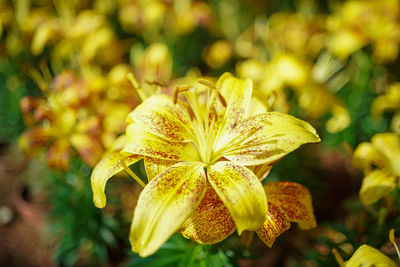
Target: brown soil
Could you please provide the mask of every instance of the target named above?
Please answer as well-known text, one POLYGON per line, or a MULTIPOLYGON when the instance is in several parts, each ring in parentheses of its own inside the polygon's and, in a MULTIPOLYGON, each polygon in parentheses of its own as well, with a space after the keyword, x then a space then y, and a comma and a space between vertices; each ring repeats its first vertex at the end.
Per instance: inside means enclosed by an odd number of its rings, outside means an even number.
POLYGON ((18 182, 18 176, 25 163, 23 156, 19 154, 17 148, 8 146, 4 147, 0 147, 0 207, 9 207, 13 212, 13 217, 12 221, 4 225, 0 225, 0 266, 39 266, 43 267, 52 266, 56 266, 52 257, 51 248, 46 240, 43 231, 44 228, 36 224, 32 224, 21 216, 18 212, 15 204, 13 200, 13 194, 16 182, 18 182))

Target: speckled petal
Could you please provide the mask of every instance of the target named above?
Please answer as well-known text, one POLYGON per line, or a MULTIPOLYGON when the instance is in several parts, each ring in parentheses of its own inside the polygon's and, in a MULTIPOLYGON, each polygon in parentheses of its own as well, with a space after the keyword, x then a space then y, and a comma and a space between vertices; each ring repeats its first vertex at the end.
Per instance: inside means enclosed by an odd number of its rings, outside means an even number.
POLYGON ((255 231, 259 237, 268 247, 272 247, 273 244, 278 236, 279 236, 290 228, 290 221, 288 217, 282 208, 275 204, 269 201, 268 208, 268 213, 267 218, 261 228, 255 231))
POLYGON ((186 142, 176 142, 170 141, 160 138, 160 137, 144 131, 143 130, 140 125, 133 123, 127 127, 126 133, 127 139, 126 144, 123 150, 125 152, 133 154, 139 154, 144 156, 151 157, 164 160, 181 161, 198 161, 198 154, 195 148, 192 143, 186 142))
POLYGON ((108 154, 96 165, 92 173, 91 178, 91 183, 93 194, 93 199, 95 206, 99 208, 103 208, 106 204, 106 200, 105 189, 107 181, 114 175, 124 169, 120 161, 124 161, 127 166, 131 165, 136 162, 142 158, 142 156, 134 155, 127 156, 122 154, 118 151, 116 151, 108 154))
POLYGON ((173 165, 178 162, 169 160, 165 160, 149 157, 145 157, 144 160, 144 164, 148 181, 152 180, 152 179, 165 170, 169 167, 173 165))
POLYGON ((304 186, 300 184, 293 182, 272 182, 264 186, 266 194, 267 194, 269 203, 273 203, 278 206, 284 210, 288 217, 290 221, 298 223, 299 227, 304 230, 309 229, 316 227, 316 221, 313 210, 312 203, 311 195, 308 189, 304 186))
POLYGON ((267 215, 267 199, 261 183, 255 174, 245 167, 233 164, 233 163, 225 161, 221 161, 208 167, 208 179, 211 185, 225 205, 233 218, 238 229, 239 236, 243 230, 257 230, 264 222, 267 215))
POLYGON ((190 125, 190 116, 186 109, 180 104, 174 104, 172 98, 166 95, 155 95, 146 100, 133 111, 129 114, 130 119, 134 122, 142 126, 142 131, 146 131, 167 140, 176 141, 184 141, 193 140, 193 130, 190 125))
POLYGON ((236 228, 234 221, 228 210, 213 189, 209 187, 199 205, 191 216, 184 222, 182 229, 182 233, 186 238, 190 238, 202 244, 213 244, 221 241, 233 233, 236 228))
POLYGON ((365 205, 370 205, 374 203, 384 196, 388 194, 396 187, 397 179, 395 175, 386 171, 377 169, 367 174, 364 178, 361 186, 360 193, 360 198, 361 202, 365 205))
POLYGON ((228 159, 240 165, 249 165, 270 164, 275 162, 305 143, 312 143, 321 141, 315 129, 306 122, 289 115, 277 112, 270 112, 257 115, 237 123, 218 144, 217 150, 224 151, 223 155, 228 159))
POLYGON ((210 104, 211 108, 209 110, 208 118, 210 122, 214 120, 213 127, 213 135, 215 138, 215 142, 218 143, 219 137, 223 136, 227 130, 233 126, 238 121, 243 119, 248 115, 252 91, 252 80, 246 79, 247 80, 235 78, 231 73, 224 73, 218 80, 215 86, 223 97, 226 104, 225 108, 219 99, 218 94, 214 94, 210 104))
POLYGON ((146 186, 140 195, 134 214, 130 235, 130 239, 133 251, 139 253, 140 256, 145 257, 150 255, 160 248, 163 243, 176 231, 177 231, 198 205, 204 194, 207 182, 202 163, 197 163, 181 162, 170 167, 150 181, 146 186))

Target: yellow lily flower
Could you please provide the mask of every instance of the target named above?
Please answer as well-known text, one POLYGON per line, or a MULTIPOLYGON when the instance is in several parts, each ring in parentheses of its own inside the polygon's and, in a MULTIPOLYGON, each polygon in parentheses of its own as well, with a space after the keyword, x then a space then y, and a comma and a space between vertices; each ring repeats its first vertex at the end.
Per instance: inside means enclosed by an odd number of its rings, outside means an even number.
POLYGON ((397 265, 388 257, 378 250, 370 246, 364 244, 358 248, 352 256, 348 261, 344 263, 344 267, 353 267, 366 266, 389 267, 396 267, 397 265))
POLYGON ((400 122, 399 124, 400 118, 400 83, 395 83, 389 86, 384 95, 381 95, 375 98, 371 108, 372 115, 376 117, 380 117, 384 112, 394 112, 395 114, 392 119, 391 125, 391 129, 398 134, 400 134, 400 122))
MULTIPOLYGON (((122 151, 109 154, 95 167, 91 178, 94 202, 97 207, 104 207, 106 203, 104 191, 107 180, 113 175, 124 169, 131 171, 126 167, 143 158, 149 182, 140 195, 134 214, 130 236, 132 250, 143 257, 153 254, 174 232, 184 227, 187 220, 201 224, 196 208, 201 208, 208 203, 221 202, 223 211, 217 205, 211 204, 210 209, 216 208, 214 215, 222 213, 230 215, 239 235, 245 230, 255 231, 261 228, 268 217, 267 197, 260 180, 251 170, 252 166, 260 173, 265 173, 268 166, 274 163, 303 144, 320 141, 315 129, 307 123, 289 115, 276 112, 269 112, 249 117, 249 109, 252 93, 252 80, 240 80, 225 72, 219 79, 215 85, 211 84, 205 102, 201 102, 202 97, 191 87, 182 87, 177 89, 173 97, 160 94, 151 96, 129 114, 126 132, 126 143, 122 151), (178 92, 183 92, 188 103, 180 101, 177 97, 178 92)), ((212 243, 220 241, 231 233, 230 229, 215 239, 198 241, 212 243)), ((144 183, 136 177, 139 183, 144 183)))
POLYGON ((360 196, 361 202, 365 205, 371 205, 389 193, 398 186, 398 182, 400 175, 400 137, 393 133, 383 133, 381 134, 377 134, 372 137, 371 142, 364 142, 358 145, 353 155, 355 165, 362 169, 365 175, 360 191, 360 196))

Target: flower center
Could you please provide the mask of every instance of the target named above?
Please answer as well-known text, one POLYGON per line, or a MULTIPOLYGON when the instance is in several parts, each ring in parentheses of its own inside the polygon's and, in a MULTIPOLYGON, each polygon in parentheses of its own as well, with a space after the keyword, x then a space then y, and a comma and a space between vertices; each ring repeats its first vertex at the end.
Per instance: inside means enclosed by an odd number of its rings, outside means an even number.
POLYGON ((191 124, 195 137, 193 143, 196 148, 200 158, 206 165, 210 165, 220 158, 220 153, 215 153, 213 148, 215 143, 218 131, 218 127, 216 127, 217 113, 216 115, 215 107, 212 100, 219 101, 226 108, 226 102, 224 98, 211 82, 203 80, 199 80, 199 83, 207 86, 207 91, 199 92, 196 88, 191 86, 177 87, 174 92, 174 101, 176 104, 179 93, 183 93, 189 105, 188 111, 191 115, 191 124))

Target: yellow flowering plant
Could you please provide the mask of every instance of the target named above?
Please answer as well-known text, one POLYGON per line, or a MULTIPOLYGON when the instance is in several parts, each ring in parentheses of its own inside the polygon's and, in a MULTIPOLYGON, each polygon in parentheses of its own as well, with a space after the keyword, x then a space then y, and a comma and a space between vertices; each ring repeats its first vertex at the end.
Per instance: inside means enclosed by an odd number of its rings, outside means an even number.
POLYGON ((341 5, 336 5, 336 11, 326 19, 326 25, 329 35, 327 43, 327 48, 340 58, 344 59, 356 51, 372 43, 373 51, 372 57, 379 63, 389 62, 394 60, 398 57, 399 31, 399 4, 397 0, 386 0, 378 1, 368 0, 366 1, 348 1, 341 5))
POLYGON ((129 114, 125 145, 121 151, 112 152, 102 159, 94 169, 91 178, 94 204, 101 208, 106 205, 105 188, 108 179, 124 169, 132 175, 144 188, 140 195, 134 214, 131 228, 130 239, 133 251, 144 257, 153 254, 175 231, 181 231, 184 235, 202 243, 211 244, 223 240, 237 228, 239 235, 244 231, 255 231, 270 246, 278 235, 288 229, 290 221, 299 222, 301 227, 310 228, 316 226, 312 211, 310 195, 306 189, 296 184, 270 184, 263 188, 262 181, 273 164, 302 144, 320 141, 315 129, 307 123, 289 115, 276 112, 249 114, 249 106, 252 94, 252 81, 234 78, 229 72, 220 77, 215 85, 206 81, 201 82, 211 88, 205 92, 205 97, 201 97, 193 87, 177 87, 173 97, 159 93, 149 97, 129 114), (146 185, 127 167, 143 158, 148 181, 146 185), (185 95, 185 102, 179 98, 180 93, 185 95), (271 199, 267 200, 268 191, 271 195, 271 199))
POLYGON ((371 205, 394 190, 398 185, 400 174, 400 140, 399 136, 393 133, 381 133, 373 136, 370 142, 363 142, 358 145, 354 152, 353 159, 355 165, 363 171, 365 176, 362 183, 360 191, 360 196, 361 202, 365 205, 371 205))
POLYGON ((344 262, 341 266, 346 267, 371 266, 393 267, 397 266, 394 261, 380 251, 368 245, 364 244, 357 249, 348 261, 344 262))
POLYGON ((391 123, 391 130, 396 133, 400 135, 400 83, 394 83, 388 87, 384 94, 379 96, 375 98, 372 104, 371 111, 373 116, 378 118, 382 116, 386 112, 390 112, 394 113, 391 123))
POLYGON ((30 126, 26 131, 22 133, 19 139, 19 145, 21 149, 26 155, 31 157, 36 156, 41 149, 47 147, 47 161, 49 166, 56 169, 68 170, 72 147, 76 150, 85 163, 93 167, 101 157, 104 149, 101 140, 101 120, 99 116, 89 114, 86 105, 89 99, 90 93, 85 82, 77 77, 75 73, 70 71, 65 71, 57 76, 51 85, 47 85, 46 81, 40 76, 39 72, 33 72, 37 82, 46 96, 45 100, 28 96, 21 99, 20 105, 27 125, 30 126))
POLYGON ((239 63, 237 67, 238 75, 243 78, 252 78, 256 83, 256 96, 269 109, 285 112, 289 110, 289 101, 285 92, 286 87, 290 88, 295 92, 299 106, 304 110, 304 114, 314 119, 319 119, 329 113, 333 116, 324 124, 328 132, 335 133, 342 131, 350 125, 351 121, 350 115, 343 102, 334 92, 342 88, 345 83, 349 80, 348 74, 343 69, 342 63, 327 53, 322 53, 314 65, 310 61, 291 53, 278 53, 268 62, 264 62, 252 59, 239 63), (272 97, 272 103, 269 102, 272 97))

